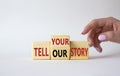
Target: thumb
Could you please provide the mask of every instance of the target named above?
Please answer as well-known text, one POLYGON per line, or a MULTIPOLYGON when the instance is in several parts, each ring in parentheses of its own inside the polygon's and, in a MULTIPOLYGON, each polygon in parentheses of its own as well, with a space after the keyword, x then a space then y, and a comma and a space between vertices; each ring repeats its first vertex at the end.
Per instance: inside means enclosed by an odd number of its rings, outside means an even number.
POLYGON ((116 33, 113 31, 109 31, 102 33, 98 36, 98 40, 103 41, 113 41, 114 42, 116 38, 116 33))

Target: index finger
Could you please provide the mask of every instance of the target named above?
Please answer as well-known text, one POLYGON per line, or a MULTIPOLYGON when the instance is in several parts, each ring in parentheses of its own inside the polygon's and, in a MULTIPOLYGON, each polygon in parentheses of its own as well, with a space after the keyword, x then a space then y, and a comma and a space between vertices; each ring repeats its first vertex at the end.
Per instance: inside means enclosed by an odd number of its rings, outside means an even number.
POLYGON ((91 29, 95 29, 96 27, 100 27, 105 25, 106 21, 105 18, 100 18, 102 19, 95 19, 90 22, 84 29, 82 32, 82 34, 84 34, 88 33, 91 29))

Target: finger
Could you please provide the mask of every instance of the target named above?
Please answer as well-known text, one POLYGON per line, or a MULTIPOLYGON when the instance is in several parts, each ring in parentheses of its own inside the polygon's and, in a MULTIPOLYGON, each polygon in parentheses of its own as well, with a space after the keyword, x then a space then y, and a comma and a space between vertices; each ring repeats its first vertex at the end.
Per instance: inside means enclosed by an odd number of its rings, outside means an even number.
POLYGON ((94 28, 96 29, 92 29, 88 34, 88 38, 87 39, 89 43, 90 46, 93 46, 95 42, 94 40, 96 40, 94 39, 98 40, 98 35, 101 33, 102 29, 103 28, 94 28))
POLYGON ((96 47, 94 47, 100 54, 102 52, 102 48, 99 43, 96 47))
POLYGON ((106 23, 107 25, 107 20, 110 18, 101 18, 99 19, 95 19, 90 22, 84 29, 82 32, 82 34, 86 34, 87 33, 92 29, 96 28, 97 27, 101 27, 105 26, 106 23))
POLYGON ((95 41, 94 45, 93 45, 96 50, 100 53, 102 52, 102 47, 100 45, 101 42, 97 39, 95 39, 95 41))
POLYGON ((82 32, 82 34, 85 34, 89 32, 90 30, 95 28, 96 26, 97 28, 97 21, 94 20, 92 21, 86 26, 82 32))
POLYGON ((89 46, 92 47, 94 44, 94 37, 95 31, 91 30, 89 33, 87 38, 89 46))
POLYGON ((93 45, 96 50, 101 53, 102 51, 102 47, 101 49, 100 42, 97 40, 96 39, 94 44, 95 45, 93 45))
POLYGON ((101 53, 102 51, 102 49, 100 45, 101 42, 98 40, 98 37, 99 33, 96 33, 94 37, 94 45, 93 45, 96 50, 101 53))

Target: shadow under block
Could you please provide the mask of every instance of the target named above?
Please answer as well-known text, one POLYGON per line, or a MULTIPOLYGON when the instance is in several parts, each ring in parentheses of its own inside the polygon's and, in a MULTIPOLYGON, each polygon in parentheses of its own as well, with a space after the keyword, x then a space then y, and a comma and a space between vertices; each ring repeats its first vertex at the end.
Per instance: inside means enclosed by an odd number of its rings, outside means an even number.
POLYGON ((36 60, 37 59, 45 60, 50 59, 50 42, 48 41, 43 41, 39 42, 33 42, 32 45, 32 58, 36 60))
POLYGON ((52 35, 51 38, 50 48, 51 54, 51 59, 56 60, 69 60, 70 58, 70 37, 67 35, 52 35))
POLYGON ((86 41, 71 41, 70 44, 71 44, 70 47, 70 60, 81 60, 79 59, 83 60, 88 59, 88 42, 86 41))

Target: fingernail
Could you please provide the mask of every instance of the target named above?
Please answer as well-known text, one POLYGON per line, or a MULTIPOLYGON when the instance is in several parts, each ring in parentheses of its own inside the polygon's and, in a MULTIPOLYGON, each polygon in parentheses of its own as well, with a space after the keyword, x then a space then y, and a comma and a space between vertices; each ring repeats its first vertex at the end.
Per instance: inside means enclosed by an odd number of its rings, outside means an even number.
POLYGON ((80 33, 84 35, 84 32, 83 31, 80 33))
POLYGON ((92 42, 88 41, 89 47, 92 47, 93 43, 92 45, 92 42))
POLYGON ((98 48, 95 49, 100 53, 103 52, 98 48))
POLYGON ((92 47, 92 44, 88 43, 89 47, 92 47))
POLYGON ((91 45, 93 45, 93 43, 91 39, 89 37, 88 39, 88 43, 91 45))
POLYGON ((85 30, 82 30, 81 34, 85 35, 85 30))
POLYGON ((83 32, 80 33, 83 34, 83 32))
POLYGON ((100 41, 106 40, 106 36, 104 35, 99 35, 98 38, 100 41))

